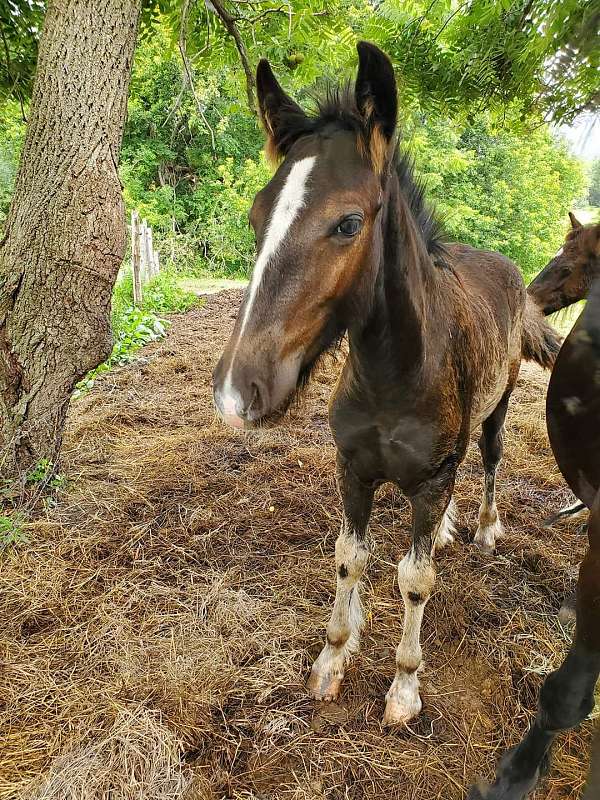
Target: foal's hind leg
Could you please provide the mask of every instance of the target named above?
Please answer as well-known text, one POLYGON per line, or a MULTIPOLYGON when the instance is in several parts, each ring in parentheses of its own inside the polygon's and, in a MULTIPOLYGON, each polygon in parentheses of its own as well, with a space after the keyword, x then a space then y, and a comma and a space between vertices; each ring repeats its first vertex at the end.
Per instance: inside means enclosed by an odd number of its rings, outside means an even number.
POLYGON ((350 657, 359 650, 360 633, 363 623, 363 614, 358 585, 369 557, 368 524, 371 511, 374 490, 360 482, 345 465, 338 462, 338 481, 344 509, 341 531, 335 545, 335 554, 337 578, 336 595, 333 609, 326 633, 326 643, 314 664, 307 684, 310 692, 318 700, 334 700, 338 696, 346 665, 350 657))
POLYGON ((503 454, 503 429, 510 395, 512 391, 512 387, 505 394, 498 405, 492 413, 482 424, 482 433, 478 443, 482 456, 484 467, 484 491, 481 505, 479 511, 479 525, 474 540, 475 545, 485 552, 490 553, 494 551, 496 537, 502 535, 503 527, 498 514, 495 498, 496 486, 496 473, 503 454))
POLYGON ((454 542, 454 535, 456 532, 455 524, 457 513, 456 501, 452 497, 437 532, 434 543, 434 555, 441 550, 454 542))

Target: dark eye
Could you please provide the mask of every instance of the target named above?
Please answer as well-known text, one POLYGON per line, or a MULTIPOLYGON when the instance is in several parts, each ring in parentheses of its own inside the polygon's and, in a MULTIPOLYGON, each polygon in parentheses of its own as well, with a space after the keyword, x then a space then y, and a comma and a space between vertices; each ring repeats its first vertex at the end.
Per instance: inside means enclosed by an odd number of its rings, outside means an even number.
POLYGON ((360 215, 350 215, 341 221, 337 227, 335 232, 346 237, 355 237, 360 231, 364 222, 360 215))

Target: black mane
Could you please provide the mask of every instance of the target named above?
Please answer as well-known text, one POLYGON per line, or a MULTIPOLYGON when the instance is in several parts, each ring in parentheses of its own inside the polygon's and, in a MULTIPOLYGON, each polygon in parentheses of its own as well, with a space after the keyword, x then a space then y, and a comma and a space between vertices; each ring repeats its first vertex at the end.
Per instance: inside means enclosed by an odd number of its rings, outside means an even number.
POLYGON ((414 173, 414 158, 407 153, 397 149, 394 158, 393 166, 397 175, 401 191, 410 208, 424 240, 428 252, 436 265, 445 267, 447 254, 445 246, 445 233, 442 225, 435 212, 435 208, 428 204, 425 198, 426 187, 424 181, 416 177, 414 173))

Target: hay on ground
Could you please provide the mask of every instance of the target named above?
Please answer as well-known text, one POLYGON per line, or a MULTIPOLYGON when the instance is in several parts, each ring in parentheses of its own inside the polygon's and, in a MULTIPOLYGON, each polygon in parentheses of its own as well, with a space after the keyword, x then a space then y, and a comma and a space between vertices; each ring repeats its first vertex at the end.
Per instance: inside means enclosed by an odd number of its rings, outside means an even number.
MULTIPOLYGON (((535 367, 525 366, 509 415, 498 502, 507 532, 492 559, 470 547, 481 493, 482 471, 476 447, 472 446, 458 481, 459 530, 456 545, 438 558, 438 582, 424 622, 423 714, 408 730, 383 730, 380 723, 401 627, 401 603, 393 568, 409 545, 407 503, 395 489, 383 488, 374 507, 372 532, 376 547, 363 594, 369 615, 361 652, 349 669, 341 702, 327 707, 308 700, 303 685, 321 643, 334 592, 333 548, 341 516, 334 483, 334 456, 325 407, 338 366, 328 363, 315 378, 304 402, 279 428, 241 436, 224 428, 213 415, 210 374, 232 324, 241 294, 230 292, 210 297, 202 308, 176 318, 168 339, 147 348, 134 364, 105 376, 89 395, 73 404, 65 442, 64 471, 70 480, 54 507, 28 528, 29 543, 3 556, 0 590, 2 666, 0 678, 0 799, 79 800, 198 798, 458 800, 477 775, 490 776, 499 754, 518 740, 532 717, 542 677, 560 662, 571 636, 556 619, 563 596, 571 589, 586 542, 575 526, 562 524, 547 532, 541 521, 569 497, 549 451, 542 408, 547 377, 535 367)), ((551 773, 536 797, 552 800, 575 798, 583 785, 590 726, 559 737, 551 773)))

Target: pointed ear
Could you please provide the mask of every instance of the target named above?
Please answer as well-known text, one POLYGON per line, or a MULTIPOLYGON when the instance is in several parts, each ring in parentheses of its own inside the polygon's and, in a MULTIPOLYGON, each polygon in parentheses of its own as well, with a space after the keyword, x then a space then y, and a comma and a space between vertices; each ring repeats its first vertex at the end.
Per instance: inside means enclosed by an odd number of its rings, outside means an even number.
POLYGON ((367 42, 362 41, 357 44, 359 67, 355 87, 355 98, 358 109, 368 124, 370 140, 369 147, 375 164, 382 168, 381 159, 382 144, 388 154, 396 129, 398 105, 396 83, 393 68, 390 60, 379 48, 367 42))
POLYGON ((267 60, 263 59, 258 63, 256 79, 258 100, 260 116, 267 136, 266 151, 268 157, 273 161, 285 157, 291 145, 308 127, 308 117, 299 105, 286 94, 277 81, 267 60))
POLYGON ((568 212, 569 217, 571 222, 571 225, 573 229, 577 229, 582 227, 582 224, 580 223, 572 212, 568 212))

